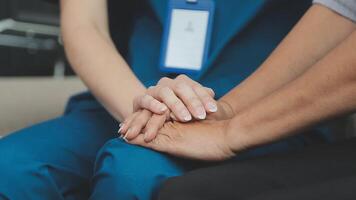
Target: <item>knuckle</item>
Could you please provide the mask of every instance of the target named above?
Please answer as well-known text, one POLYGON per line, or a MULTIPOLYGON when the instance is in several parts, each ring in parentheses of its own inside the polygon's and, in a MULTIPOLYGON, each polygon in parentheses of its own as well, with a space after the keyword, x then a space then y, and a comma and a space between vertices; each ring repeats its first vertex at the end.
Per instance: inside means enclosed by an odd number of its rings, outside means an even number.
POLYGON ((152 100, 149 102, 149 108, 154 109, 158 108, 158 103, 156 101, 152 100))
POLYGON ((159 91, 159 94, 161 97, 170 93, 171 91, 171 89, 169 87, 165 86, 163 87, 161 87, 159 91))
POLYGON ((180 80, 185 81, 183 80, 187 80, 190 78, 186 75, 183 74, 179 75, 176 77, 176 80, 180 80))
POLYGON ((158 86, 151 86, 146 90, 146 94, 150 94, 149 95, 153 93, 154 91, 158 89, 158 86))
POLYGON ((157 84, 159 85, 163 85, 170 81, 172 79, 165 77, 164 77, 160 79, 157 84))
POLYGON ((172 108, 175 110, 183 110, 184 109, 182 103, 180 101, 176 100, 177 101, 172 102, 172 108))
POLYGON ((215 101, 212 97, 208 96, 202 96, 201 98, 203 102, 205 102, 214 101, 215 103, 215 101))
POLYGON ((195 97, 192 97, 188 99, 188 102, 193 106, 201 106, 202 104, 200 100, 201 99, 199 99, 195 97))
POLYGON ((142 103, 148 102, 152 99, 150 98, 151 96, 147 94, 143 96, 142 99, 142 103))
POLYGON ((195 91, 199 91, 200 93, 205 92, 202 87, 203 86, 198 85, 194 85, 193 88, 195 91))
POLYGON ((178 82, 175 86, 175 89, 180 92, 184 92, 186 89, 188 85, 186 83, 182 82, 178 82))

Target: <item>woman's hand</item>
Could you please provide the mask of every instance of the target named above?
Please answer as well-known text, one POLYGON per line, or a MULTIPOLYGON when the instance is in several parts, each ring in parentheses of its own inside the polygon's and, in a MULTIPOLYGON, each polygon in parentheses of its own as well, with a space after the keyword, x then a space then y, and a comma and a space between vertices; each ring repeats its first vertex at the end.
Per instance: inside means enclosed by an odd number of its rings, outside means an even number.
MULTIPOLYGON (((206 120, 206 121, 195 122, 182 124, 178 122, 169 122, 165 124, 163 128, 159 130, 159 133, 155 139, 150 142, 146 142, 143 135, 140 135, 128 143, 149 148, 176 156, 190 159, 194 159, 208 161, 219 161, 229 159, 235 155, 229 143, 227 132, 228 132, 229 120, 221 121, 206 120)), ((241 144, 241 149, 244 147, 241 144)))
POLYGON ((172 112, 172 116, 176 118, 175 120, 182 122, 186 122, 190 121, 194 118, 198 120, 202 120, 206 118, 207 114, 217 112, 218 109, 216 101, 214 99, 214 92, 212 89, 204 87, 183 74, 174 79, 162 78, 157 85, 149 88, 145 95, 135 98, 134 103, 134 112, 142 109, 146 109, 156 114, 164 114, 168 109, 172 112))
POLYGON ((157 86, 151 87, 147 90, 146 94, 135 98, 133 105, 134 114, 128 117, 121 125, 119 132, 125 139, 130 140, 134 138, 143 131, 146 139, 146 141, 151 141, 166 121, 172 119, 176 121, 187 122, 193 120, 193 118, 201 120, 205 119, 208 113, 209 114, 217 112, 218 108, 217 102, 214 99, 214 92, 210 88, 206 88, 184 75, 180 75, 175 79, 163 78, 158 82, 157 86))

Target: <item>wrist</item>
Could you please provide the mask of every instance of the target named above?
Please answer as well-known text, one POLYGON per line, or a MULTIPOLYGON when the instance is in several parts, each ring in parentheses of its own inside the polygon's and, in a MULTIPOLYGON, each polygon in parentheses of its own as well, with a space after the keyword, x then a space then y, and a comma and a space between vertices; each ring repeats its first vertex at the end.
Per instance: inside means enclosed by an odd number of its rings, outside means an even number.
POLYGON ((216 113, 209 114, 208 119, 219 120, 225 120, 232 119, 235 115, 235 113, 231 105, 227 102, 223 100, 219 100, 218 102, 217 100, 218 110, 216 113))
POLYGON ((228 147, 235 153, 237 153, 247 149, 253 146, 252 144, 251 135, 247 126, 244 126, 242 120, 241 121, 237 119, 237 117, 232 118, 234 119, 228 119, 226 123, 225 134, 228 147))

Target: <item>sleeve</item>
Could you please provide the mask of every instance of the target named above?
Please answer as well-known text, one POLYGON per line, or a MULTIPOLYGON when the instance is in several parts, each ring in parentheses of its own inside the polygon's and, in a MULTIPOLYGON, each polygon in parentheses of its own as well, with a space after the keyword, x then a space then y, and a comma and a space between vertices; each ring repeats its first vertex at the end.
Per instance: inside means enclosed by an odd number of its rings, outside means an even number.
POLYGON ((314 0, 313 3, 320 4, 327 7, 341 15, 347 18, 348 18, 354 22, 356 22, 356 0, 314 0))

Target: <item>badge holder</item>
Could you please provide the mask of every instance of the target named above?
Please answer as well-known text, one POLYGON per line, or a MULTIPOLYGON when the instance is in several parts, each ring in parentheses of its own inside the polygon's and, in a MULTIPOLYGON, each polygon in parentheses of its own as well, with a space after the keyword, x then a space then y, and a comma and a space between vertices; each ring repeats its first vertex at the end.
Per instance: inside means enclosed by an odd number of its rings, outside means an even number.
POLYGON ((161 50, 160 69, 164 72, 180 74, 199 74, 208 58, 209 49, 211 37, 215 7, 213 0, 170 0, 168 10, 168 14, 164 30, 161 50))

